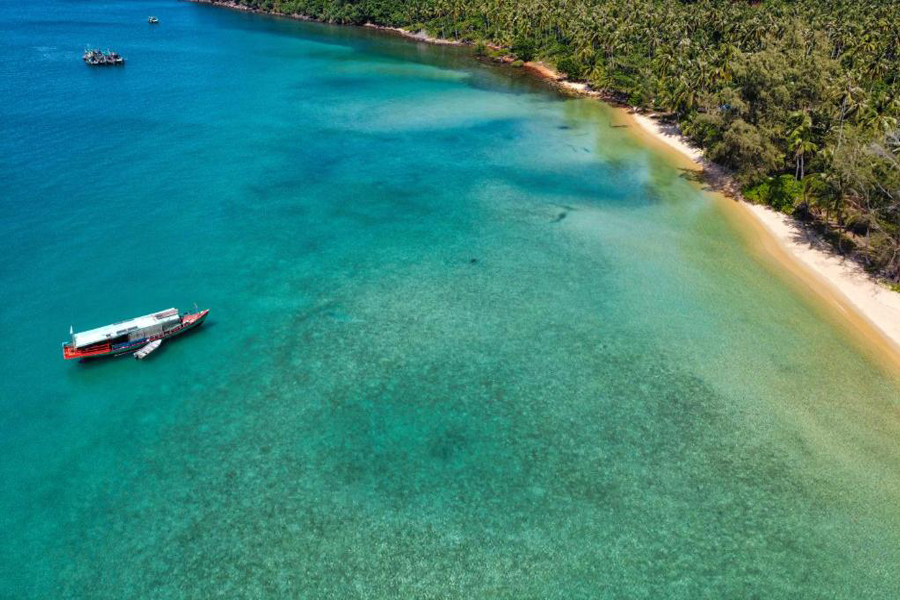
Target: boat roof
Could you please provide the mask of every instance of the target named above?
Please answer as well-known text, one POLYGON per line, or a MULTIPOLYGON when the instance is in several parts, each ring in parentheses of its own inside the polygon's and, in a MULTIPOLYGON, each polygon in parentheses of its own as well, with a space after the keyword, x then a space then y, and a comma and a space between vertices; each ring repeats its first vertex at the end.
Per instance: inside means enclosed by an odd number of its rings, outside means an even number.
POLYGON ((75 348, 79 348, 108 340, 133 331, 179 320, 179 312, 177 308, 170 308, 165 310, 127 320, 102 327, 74 334, 72 338, 72 343, 75 348))

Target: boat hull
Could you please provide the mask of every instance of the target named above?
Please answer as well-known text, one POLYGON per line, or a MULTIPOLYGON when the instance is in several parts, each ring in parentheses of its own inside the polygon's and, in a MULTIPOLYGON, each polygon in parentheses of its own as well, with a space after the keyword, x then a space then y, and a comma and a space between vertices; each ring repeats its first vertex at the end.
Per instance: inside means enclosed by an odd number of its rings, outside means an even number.
POLYGON ((95 358, 121 355, 135 352, 150 343, 157 340, 164 340, 174 337, 199 326, 204 322, 210 310, 205 310, 190 314, 184 316, 180 325, 161 334, 113 345, 108 344, 99 348, 85 349, 76 349, 67 344, 63 346, 63 356, 65 360, 95 358))

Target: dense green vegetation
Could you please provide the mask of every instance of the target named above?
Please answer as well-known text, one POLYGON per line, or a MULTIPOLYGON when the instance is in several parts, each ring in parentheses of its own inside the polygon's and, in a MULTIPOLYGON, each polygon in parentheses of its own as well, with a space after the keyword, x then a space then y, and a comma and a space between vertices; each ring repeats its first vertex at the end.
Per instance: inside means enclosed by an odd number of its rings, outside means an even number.
POLYGON ((238 0, 244 4, 276 12, 304 14, 327 21, 360 24, 366 22, 426 30, 441 37, 499 44, 521 60, 545 59, 572 78, 621 94, 629 103, 670 113, 686 134, 707 150, 709 158, 732 169, 748 197, 813 220, 845 249, 856 251, 871 268, 896 281, 900 279, 900 43, 900 2, 893 0, 770 0, 755 2, 732 0, 280 0, 238 0))

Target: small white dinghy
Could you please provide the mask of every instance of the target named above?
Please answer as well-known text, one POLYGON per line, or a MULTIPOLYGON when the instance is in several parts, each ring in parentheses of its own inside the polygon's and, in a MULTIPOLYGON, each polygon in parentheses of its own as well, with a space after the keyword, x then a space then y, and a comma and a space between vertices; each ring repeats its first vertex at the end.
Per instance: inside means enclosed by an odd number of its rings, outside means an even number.
POLYGON ((161 346, 163 339, 158 339, 149 343, 134 353, 134 357, 139 360, 143 359, 161 346))

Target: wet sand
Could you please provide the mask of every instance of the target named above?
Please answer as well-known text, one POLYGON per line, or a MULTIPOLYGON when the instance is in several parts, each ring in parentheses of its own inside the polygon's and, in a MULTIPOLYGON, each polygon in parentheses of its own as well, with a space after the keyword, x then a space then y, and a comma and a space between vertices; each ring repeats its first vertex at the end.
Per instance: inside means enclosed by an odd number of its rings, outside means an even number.
POLYGON ((825 316, 849 334, 865 353, 900 377, 900 294, 889 290, 869 276, 854 262, 841 256, 794 219, 765 206, 755 205, 734 197, 727 174, 719 167, 704 159, 701 150, 692 146, 671 128, 653 118, 625 108, 618 108, 617 113, 622 122, 644 142, 667 154, 677 166, 710 175, 713 181, 709 191, 719 197, 722 210, 749 241, 758 257, 776 267, 775 271, 808 298, 814 299, 825 308, 825 316))
POLYGON ((812 232, 808 231, 796 219, 765 206, 751 204, 741 199, 739 189, 726 170, 706 159, 701 149, 689 143, 675 126, 628 107, 616 106, 613 98, 582 83, 569 81, 551 67, 541 62, 529 62, 524 66, 536 75, 549 81, 561 91, 613 103, 620 121, 644 143, 665 154, 676 166, 702 175, 702 185, 719 198, 719 205, 730 220, 752 245, 752 250, 807 298, 814 299, 825 308, 826 316, 854 339, 865 353, 890 370, 896 376, 900 376, 900 296, 872 278, 855 262, 840 255, 812 232))

